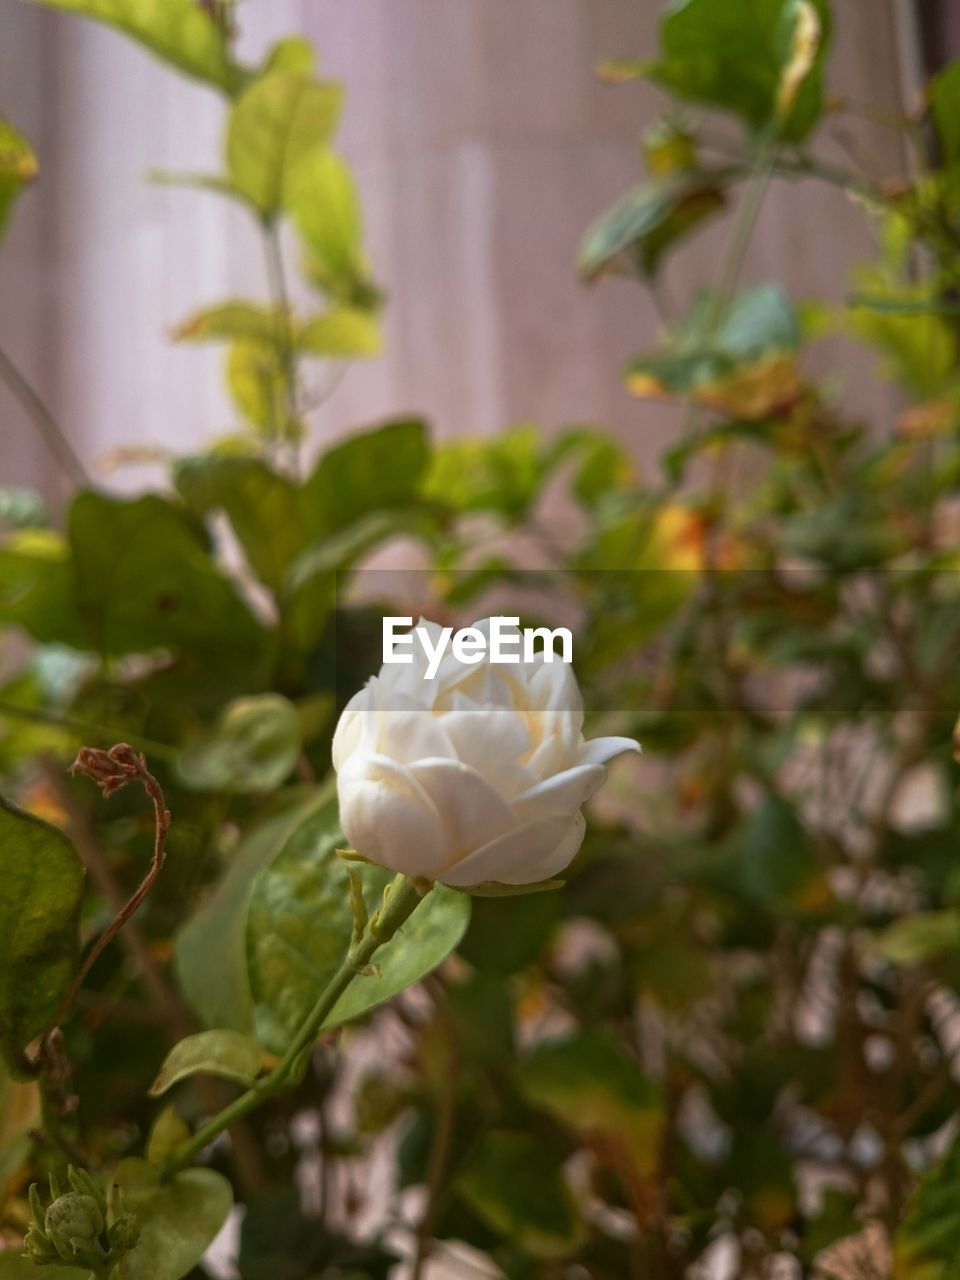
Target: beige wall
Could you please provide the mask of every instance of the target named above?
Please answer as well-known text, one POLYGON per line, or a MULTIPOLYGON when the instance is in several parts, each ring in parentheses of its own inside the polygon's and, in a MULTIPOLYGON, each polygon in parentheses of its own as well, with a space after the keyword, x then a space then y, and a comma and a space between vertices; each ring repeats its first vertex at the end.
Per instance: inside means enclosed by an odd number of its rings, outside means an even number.
MULTIPOLYGON (((569 421, 601 421, 649 457, 674 429, 670 412, 628 399, 617 381, 623 360, 656 340, 655 312, 640 287, 616 280, 588 290, 575 278, 574 259, 583 228, 638 174, 638 137, 662 99, 644 87, 604 88, 591 72, 598 56, 650 53, 658 0, 280 0, 249 0, 238 6, 245 50, 256 55, 274 35, 302 29, 317 41, 323 71, 346 81, 348 96, 342 140, 363 188, 373 260, 390 293, 385 357, 353 368, 332 401, 315 415, 317 440, 388 414, 418 409, 443 432, 492 431, 518 419, 535 419, 550 431, 569 421)), ((0 263, 0 339, 33 374, 82 454, 94 461, 122 442, 187 448, 232 426, 216 353, 172 347, 164 333, 194 307, 264 286, 260 247, 242 215, 212 195, 158 188, 143 181, 149 168, 207 169, 216 163, 221 114, 216 96, 159 68, 144 53, 102 28, 11 0, 1 0, 0 107, 32 134, 39 149, 44 179, 25 199, 0 263)), ((870 251, 862 216, 840 193, 806 183, 772 192, 747 277, 772 277, 805 294, 841 298, 847 265, 870 251)), ((893 0, 843 0, 830 82, 856 98, 896 108, 901 91, 893 0)), ((42 479, 48 466, 23 419, 0 387, 0 462, 5 483, 42 479)), ((720 225, 668 268, 665 293, 677 304, 714 274, 727 229, 720 225)), ((862 354, 847 350, 821 359, 846 376, 856 407, 886 416, 891 405, 862 354)), ((876 175, 899 171, 902 159, 896 137, 880 128, 856 129, 858 158, 876 175)), ((825 139, 824 152, 848 164, 843 148, 825 139)))

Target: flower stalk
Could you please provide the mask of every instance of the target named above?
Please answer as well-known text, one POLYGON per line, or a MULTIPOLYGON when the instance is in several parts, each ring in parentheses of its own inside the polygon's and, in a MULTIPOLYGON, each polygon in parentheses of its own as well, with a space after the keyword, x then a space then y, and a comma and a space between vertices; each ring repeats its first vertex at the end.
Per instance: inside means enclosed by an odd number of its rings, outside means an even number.
POLYGON ((190 1140, 179 1149, 163 1168, 162 1177, 168 1178, 192 1164, 197 1156, 225 1129, 275 1095, 301 1079, 306 1067, 307 1056, 318 1036, 322 1025, 353 978, 367 966, 378 949, 395 935, 433 886, 399 874, 386 886, 381 907, 370 918, 361 934, 356 935, 340 966, 321 993, 311 1011, 304 1020, 277 1066, 197 1130, 190 1140))

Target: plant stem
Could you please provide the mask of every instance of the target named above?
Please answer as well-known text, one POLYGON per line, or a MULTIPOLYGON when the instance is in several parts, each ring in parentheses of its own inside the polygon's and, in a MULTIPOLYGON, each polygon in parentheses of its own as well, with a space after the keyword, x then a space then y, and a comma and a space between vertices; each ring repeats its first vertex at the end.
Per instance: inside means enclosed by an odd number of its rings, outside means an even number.
POLYGON ((19 401, 49 448, 72 481, 79 486, 89 485, 91 481, 84 465, 42 399, 3 348, 0 348, 0 378, 19 401))
POLYGON ((371 918, 362 937, 350 946, 341 964, 304 1020, 277 1066, 266 1076, 254 1084, 198 1130, 164 1167, 163 1177, 167 1178, 191 1164, 197 1155, 227 1127, 285 1088, 304 1055, 316 1040, 324 1021, 354 977, 371 959, 380 946, 389 941, 417 907, 423 894, 412 880, 401 874, 393 879, 385 890, 382 906, 371 918))
MULTIPOLYGON (((460 1070, 460 1045, 456 1032, 438 1000, 437 1013, 447 1037, 448 1060, 442 1076, 435 1114, 433 1135, 429 1153, 426 1174, 427 1201, 416 1235, 416 1249, 409 1280, 420 1280, 432 1248, 432 1238, 436 1223, 454 1131, 460 1070)), ((446 997, 442 987, 439 993, 440 1001, 446 997)))
POLYGON ((263 229, 267 274, 272 301, 277 312, 276 325, 277 348, 284 380, 284 408, 285 422, 276 424, 277 440, 282 439, 291 423, 296 423, 299 416, 297 362, 292 323, 291 305, 287 286, 278 228, 275 221, 264 223, 263 229))
POLYGON ((49 725, 86 738, 94 737, 114 743, 123 733, 137 749, 172 762, 178 754, 175 747, 138 735, 132 735, 127 731, 89 721, 66 716, 43 708, 30 708, 0 699, 0 718, 7 717, 33 723, 49 725))
POLYGON ((705 327, 705 339, 712 338, 733 297, 759 214, 765 198, 776 160, 776 148, 763 144, 757 157, 753 178, 740 204, 730 240, 724 258, 705 327))
MULTIPOLYGON (((99 849, 89 821, 64 783, 61 768, 57 762, 44 761, 44 773, 67 817, 66 830, 73 841, 91 881, 115 917, 123 911, 127 898, 99 849)), ((194 1028, 192 1021, 167 981, 135 919, 129 919, 118 938, 138 969, 140 978, 152 999, 153 1005, 134 1006, 155 1022, 158 1009, 170 1027, 171 1033, 179 1039, 189 1034, 194 1028)))
POLYGON ((162 791, 156 779, 146 767, 145 760, 128 745, 120 743, 108 751, 82 747, 70 772, 80 772, 96 781, 107 800, 131 781, 139 781, 153 804, 155 819, 155 835, 154 852, 149 869, 135 892, 121 907, 111 922, 89 950, 57 1010, 51 1027, 57 1027, 69 1010, 77 994, 98 958, 138 909, 154 885, 164 865, 166 849, 166 840, 171 820, 162 791))

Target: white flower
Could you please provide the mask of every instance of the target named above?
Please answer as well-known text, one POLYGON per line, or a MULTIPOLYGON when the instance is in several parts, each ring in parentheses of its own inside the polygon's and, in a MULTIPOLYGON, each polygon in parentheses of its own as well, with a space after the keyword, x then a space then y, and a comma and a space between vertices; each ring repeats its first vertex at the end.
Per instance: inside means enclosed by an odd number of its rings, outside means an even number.
MULTIPOLYGON (((412 665, 385 665, 345 707, 332 742, 342 826, 353 847, 367 859, 395 870, 465 889, 487 881, 519 886, 553 878, 569 864, 582 843, 585 825, 580 806, 605 783, 607 762, 623 752, 640 750, 637 742, 621 736, 584 740, 582 698, 571 666, 537 656, 533 661, 514 665, 492 665, 487 656, 477 665, 465 665, 447 652, 434 679, 425 680, 426 660, 416 645, 412 665)), ((441 632, 437 624, 421 621, 435 645, 441 632)), ((489 637, 489 620, 473 624, 489 637)))

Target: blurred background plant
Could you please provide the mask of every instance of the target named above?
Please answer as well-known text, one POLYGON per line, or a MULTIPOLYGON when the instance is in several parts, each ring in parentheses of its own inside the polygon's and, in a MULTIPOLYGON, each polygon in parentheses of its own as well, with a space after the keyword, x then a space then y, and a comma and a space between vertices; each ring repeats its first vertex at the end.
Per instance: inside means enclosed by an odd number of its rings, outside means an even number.
MULTIPOLYGON (((912 148, 912 177, 893 181, 821 159, 818 132, 845 104, 824 94, 832 21, 825 0, 675 4, 664 12, 654 58, 604 62, 606 80, 651 79, 668 93, 668 108, 643 134, 644 175, 584 236, 583 277, 628 276, 664 305, 661 343, 626 369, 628 391, 682 406, 682 422, 654 472, 642 479, 616 439, 584 426, 547 441, 532 426, 439 445, 414 417, 379 424, 313 456, 304 420, 333 384, 329 363, 376 353, 384 298, 365 254, 357 190, 334 143, 343 90, 317 75, 309 41, 282 39, 253 67, 234 56, 234 5, 169 0, 56 0, 58 6, 110 23, 224 97, 222 170, 161 176, 238 203, 258 228, 271 297, 211 299, 176 329, 179 341, 222 343, 237 429, 170 466, 168 484, 135 498, 96 487, 40 398, 8 360, 0 372, 77 485, 63 513, 23 489, 3 491, 0 613, 8 638, 0 767, 13 808, 1 809, 3 968, 0 978, 2 1231, 7 1241, 79 1220, 84 1250, 108 1247, 102 1206, 31 1207, 26 1188, 72 1162, 119 1187, 138 1224, 116 1269, 127 1280, 173 1280, 225 1264, 200 1260, 234 1196, 229 1266, 245 1279, 384 1276, 405 1256, 409 1273, 568 1278, 807 1275, 947 1280, 960 1253, 960 1148, 955 1117, 960 924, 953 726, 960 703, 960 581, 957 576, 960 63, 939 73, 917 110, 893 122, 912 148), (235 1125, 195 1170, 157 1181, 202 1120, 276 1059, 350 940, 352 923, 327 775, 336 710, 379 664, 379 614, 347 578, 398 538, 445 609, 488 613, 488 599, 536 586, 538 615, 566 609, 578 618, 576 660, 588 707, 612 713, 645 744, 644 770, 598 814, 563 891, 487 901, 444 896, 430 928, 355 981, 298 1086, 235 1125), (847 306, 833 309, 740 280, 768 191, 805 177, 846 191, 876 235, 877 259, 853 272, 847 306), (97 960, 38 1075, 23 1054, 56 1021, 80 954, 107 926, 151 864, 155 815, 133 789, 106 802, 65 770, 79 748, 123 741, 144 753, 174 816, 164 866, 141 909, 97 960), (812 377, 808 348, 839 331, 873 347, 903 396, 895 421, 850 422, 832 383, 812 377), (726 250, 701 291, 668 309, 659 280, 664 260, 730 209, 726 250), (561 535, 543 531, 544 504, 562 502, 561 535)), ((38 169, 28 140, 5 123, 0 154, 0 218, 38 169)), ((0 1255, 0 1277, 38 1273, 14 1248, 0 1255)), ((47 1261, 48 1276, 84 1274, 47 1261)))

